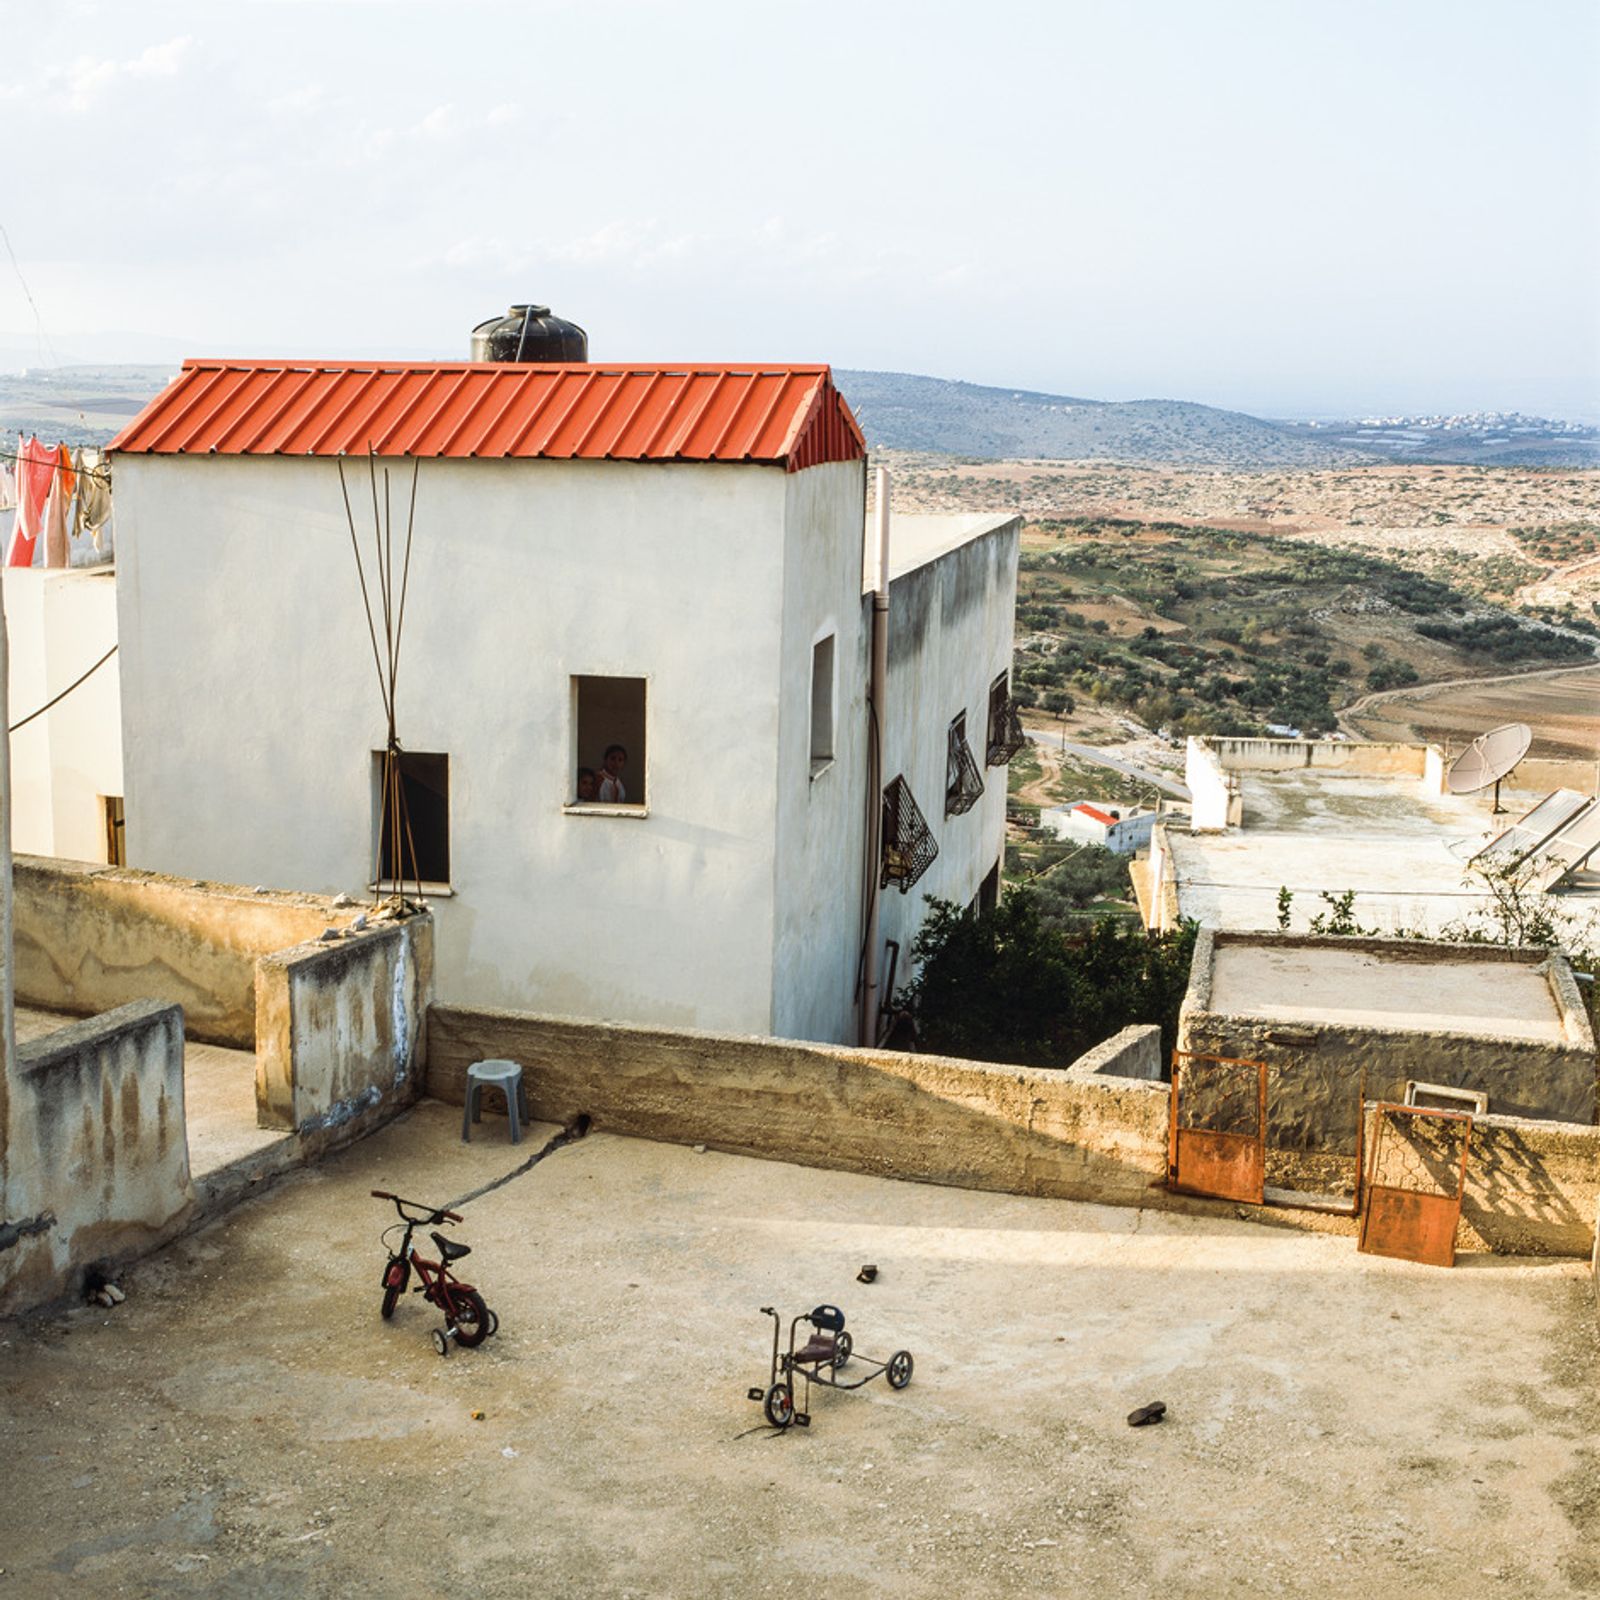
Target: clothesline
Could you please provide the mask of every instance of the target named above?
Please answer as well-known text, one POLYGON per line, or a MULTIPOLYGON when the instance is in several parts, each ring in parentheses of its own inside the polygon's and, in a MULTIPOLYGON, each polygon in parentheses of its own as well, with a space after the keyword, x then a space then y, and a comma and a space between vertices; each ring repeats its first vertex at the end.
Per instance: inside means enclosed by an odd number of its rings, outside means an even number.
MULTIPOLYGON (((109 465, 103 462, 98 466, 80 469, 68 467, 57 460, 48 464, 51 473, 68 470, 81 477, 92 477, 110 484, 110 472, 109 465)), ((21 463, 25 458, 18 453, 0 449, 0 459, 21 463)), ((103 450, 103 446, 85 446, 72 447, 81 450, 103 450)))

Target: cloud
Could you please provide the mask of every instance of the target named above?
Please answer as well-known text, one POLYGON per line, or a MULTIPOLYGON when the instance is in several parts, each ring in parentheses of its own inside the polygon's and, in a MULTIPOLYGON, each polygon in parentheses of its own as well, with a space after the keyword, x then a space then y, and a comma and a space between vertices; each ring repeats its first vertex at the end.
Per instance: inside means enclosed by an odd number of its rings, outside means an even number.
POLYGON ((86 113, 109 87, 122 80, 143 80, 172 77, 180 72, 194 40, 187 34, 148 47, 135 57, 120 61, 81 55, 66 63, 48 65, 32 79, 0 87, 0 98, 56 103, 75 113, 86 113))

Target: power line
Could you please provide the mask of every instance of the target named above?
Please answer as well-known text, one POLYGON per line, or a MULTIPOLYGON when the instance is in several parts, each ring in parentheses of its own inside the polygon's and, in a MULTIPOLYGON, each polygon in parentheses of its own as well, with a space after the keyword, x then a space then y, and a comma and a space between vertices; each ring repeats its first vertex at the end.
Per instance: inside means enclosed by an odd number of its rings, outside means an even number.
POLYGON ((14 733, 48 711, 89 678, 116 653, 118 646, 114 643, 108 651, 77 679, 45 704, 19 721, 9 726, 8 733, 14 733))
POLYGON ((41 347, 41 355, 47 355, 52 365, 59 367, 61 363, 58 355, 45 332, 41 314, 22 272, 5 226, 0 225, 0 235, 20 285, 35 318, 37 336, 41 347))

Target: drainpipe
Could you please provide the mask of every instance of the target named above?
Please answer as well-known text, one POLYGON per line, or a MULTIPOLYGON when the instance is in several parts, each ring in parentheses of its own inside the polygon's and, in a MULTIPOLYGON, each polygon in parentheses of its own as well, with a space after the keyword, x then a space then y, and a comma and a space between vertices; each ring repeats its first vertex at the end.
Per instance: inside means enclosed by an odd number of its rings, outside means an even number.
POLYGON ((868 736, 867 839, 862 999, 859 1044, 869 1048, 876 1046, 880 1008, 879 985, 879 918, 884 736, 888 630, 890 510, 888 470, 879 466, 876 476, 876 551, 873 574, 868 736))
MULTIPOLYGON (((4 1224, 14 1201, 20 1212, 33 1197, 23 1193, 14 1176, 8 1185, 7 1174, 15 1172, 10 1149, 10 1081, 16 1069, 16 1047, 13 1000, 14 989, 12 831, 10 738, 0 736, 0 1225, 4 1224)), ((9 713, 9 644, 3 605, 0 605, 0 709, 9 713)))

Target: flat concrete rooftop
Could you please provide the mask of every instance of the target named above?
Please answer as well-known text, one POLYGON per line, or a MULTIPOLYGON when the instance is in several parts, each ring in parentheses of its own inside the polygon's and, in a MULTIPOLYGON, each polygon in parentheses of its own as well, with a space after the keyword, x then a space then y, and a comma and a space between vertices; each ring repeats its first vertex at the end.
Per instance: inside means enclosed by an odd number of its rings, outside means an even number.
POLYGON ((1560 1043, 1565 1037, 1560 1008, 1547 980, 1535 965, 1508 961, 1437 959, 1431 946, 1426 959, 1404 960, 1391 949, 1380 955, 1365 951, 1218 942, 1213 960, 1210 1009, 1218 1013, 1317 1024, 1338 1024, 1560 1043))
POLYGON ((1214 1600, 1215 1596, 1576 1596, 1600 1589, 1597 1339, 1584 1265, 1474 1256, 1450 1272, 1357 1255, 1351 1239, 1245 1224, 1227 1207, 1188 1217, 910 1185, 591 1134, 514 1177, 550 1129, 511 1150, 494 1118, 464 1147, 456 1109, 428 1103, 325 1165, 296 1173, 134 1272, 126 1305, 0 1324, 0 1448, 10 1469, 0 1505, 0 1565, 17 1593, 309 1596, 436 1594, 722 1600, 827 1594, 870 1600, 1086 1594, 1214 1600), (411 1297, 388 1325, 378 1319, 380 1187, 442 1202, 509 1178, 465 1205, 463 1273, 482 1284, 503 1322, 499 1339, 442 1361, 427 1341, 436 1316, 411 1297), (766 1379, 770 1303, 791 1314, 822 1300, 843 1305, 859 1351, 915 1353, 912 1386, 814 1397, 812 1428, 772 1435, 744 1391, 766 1379), (1162 1425, 1132 1431, 1126 1413, 1154 1398, 1170 1407, 1162 1425), (863 1261, 880 1265, 875 1285, 854 1282, 863 1261))
MULTIPOLYGON (((890 525, 890 582, 979 538, 1004 528, 1018 519, 1014 514, 976 513, 946 514, 932 513, 904 514, 892 511, 890 525)), ((877 538, 874 514, 869 510, 866 527, 863 582, 864 592, 870 591, 877 538)))
MULTIPOLYGON (((1240 773, 1244 823, 1223 833, 1189 834, 1176 824, 1167 833, 1177 871, 1180 914, 1222 929, 1271 929, 1277 925, 1277 894, 1285 886, 1296 895, 1291 927, 1303 931, 1313 915, 1327 910, 1318 893, 1356 891, 1356 920, 1385 933, 1400 930, 1433 934, 1488 904, 1485 895, 1467 880, 1467 862, 1491 836, 1541 798, 1543 791, 1503 791, 1507 815, 1492 818, 1490 796, 1425 795, 1414 779, 1347 775, 1321 770, 1240 773)), ((1560 909, 1587 921, 1600 916, 1600 875, 1584 873, 1554 898, 1560 909)))

